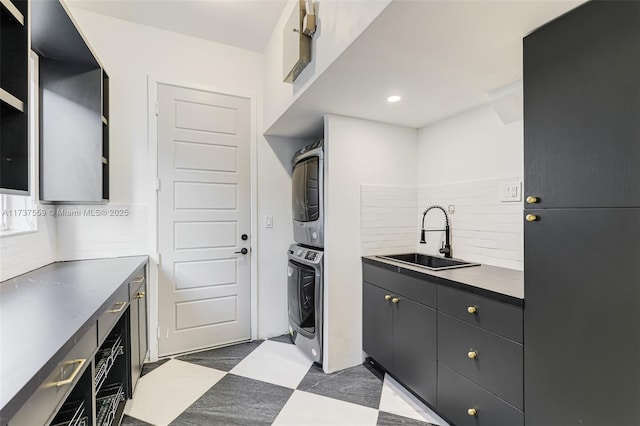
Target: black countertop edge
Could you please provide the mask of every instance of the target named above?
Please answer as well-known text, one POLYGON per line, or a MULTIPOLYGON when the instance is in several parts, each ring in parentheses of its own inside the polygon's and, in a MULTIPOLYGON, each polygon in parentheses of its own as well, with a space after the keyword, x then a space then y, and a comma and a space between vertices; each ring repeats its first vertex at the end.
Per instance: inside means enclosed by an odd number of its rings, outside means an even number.
POLYGON ((440 277, 430 274, 428 269, 421 273, 398 265, 394 265, 368 258, 362 256, 362 262, 368 264, 419 279, 425 279, 427 276, 430 281, 438 284, 447 286, 486 297, 502 302, 514 305, 520 307, 524 307, 524 300, 516 297, 511 296, 463 283, 440 277))
MULTIPOLYGON (((0 425, 5 425, 14 416, 57 366, 73 348, 77 343, 98 319, 99 316, 110 306, 114 303, 117 294, 124 286, 128 286, 129 282, 140 268, 148 264, 148 255, 138 255, 136 256, 122 256, 125 257, 138 257, 145 258, 130 274, 127 278, 100 307, 60 348, 48 361, 14 396, 5 406, 0 409, 0 425)), ((83 260, 53 262, 6 281, 8 281, 18 278, 22 275, 28 274, 56 263, 75 262, 97 260, 99 259, 81 259, 83 260)), ((99 347, 101 342, 97 342, 99 347)), ((96 333, 96 341, 98 336, 96 333)))

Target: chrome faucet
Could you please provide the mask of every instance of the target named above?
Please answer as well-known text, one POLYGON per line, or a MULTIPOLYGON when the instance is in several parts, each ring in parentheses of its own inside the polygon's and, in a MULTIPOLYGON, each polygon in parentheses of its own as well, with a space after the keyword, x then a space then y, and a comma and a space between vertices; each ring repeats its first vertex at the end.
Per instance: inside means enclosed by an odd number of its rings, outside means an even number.
POLYGON ((432 205, 426 209, 423 213, 421 234, 420 235, 420 244, 426 244, 426 240, 425 236, 426 232, 441 231, 445 231, 445 241, 439 251, 446 258, 451 258, 450 232, 449 219, 448 215, 446 211, 442 206, 436 205, 432 205), (439 209, 444 213, 445 217, 445 229, 433 229, 425 230, 424 225, 425 218, 428 212, 433 209, 439 209))

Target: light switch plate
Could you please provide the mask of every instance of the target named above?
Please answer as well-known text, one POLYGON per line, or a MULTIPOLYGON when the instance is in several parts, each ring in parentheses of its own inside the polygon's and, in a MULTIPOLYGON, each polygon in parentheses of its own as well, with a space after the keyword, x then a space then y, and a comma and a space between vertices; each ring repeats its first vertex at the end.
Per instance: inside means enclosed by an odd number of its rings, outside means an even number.
POLYGON ((264 224, 265 228, 273 228, 273 216, 265 216, 264 219, 264 224))
POLYGON ((519 181, 516 182, 504 183, 500 185, 500 202, 517 202, 521 201, 522 197, 522 183, 519 181))

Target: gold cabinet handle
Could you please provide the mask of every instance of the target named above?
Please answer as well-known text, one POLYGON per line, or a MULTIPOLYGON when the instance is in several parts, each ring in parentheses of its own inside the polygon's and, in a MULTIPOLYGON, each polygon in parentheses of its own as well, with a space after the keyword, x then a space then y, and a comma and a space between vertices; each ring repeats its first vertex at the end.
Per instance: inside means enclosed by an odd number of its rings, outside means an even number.
POLYGON ((137 278, 131 281, 131 283, 139 283, 143 282, 145 278, 144 275, 142 276, 137 278))
POLYGON ((478 356, 478 351, 469 351, 467 355, 469 359, 476 359, 478 356))
POLYGON ((477 414, 477 410, 474 408, 470 408, 467 410, 467 414, 470 416, 476 416, 477 414))
POLYGON ((140 299, 145 297, 145 292, 143 291, 137 293, 136 298, 140 299))
POLYGON ((467 312, 470 314, 474 314, 477 313, 478 310, 476 306, 470 306, 467 308, 467 312))
POLYGON ((526 198, 526 202, 529 204, 534 204, 539 202, 539 199, 537 197, 533 196, 529 196, 526 198))
POLYGON ((399 303, 400 299, 396 297, 395 297, 391 299, 392 303, 396 304, 399 303))
POLYGON ((387 294, 384 298, 388 301, 392 299, 392 296, 387 294))
POLYGON ((126 306, 127 302, 118 302, 113 305, 115 306, 119 305, 119 308, 109 310, 105 311, 111 313, 116 313, 121 312, 124 308, 126 306))
POLYGON ((530 222, 534 222, 534 221, 538 220, 538 216, 537 216, 533 214, 527 214, 525 217, 526 221, 530 222))
POLYGON ((82 368, 86 361, 86 359, 72 359, 60 365, 64 369, 65 366, 73 365, 75 364, 76 366, 70 376, 66 379, 54 382, 49 383, 46 387, 58 387, 62 386, 67 385, 73 382, 75 378, 82 368))

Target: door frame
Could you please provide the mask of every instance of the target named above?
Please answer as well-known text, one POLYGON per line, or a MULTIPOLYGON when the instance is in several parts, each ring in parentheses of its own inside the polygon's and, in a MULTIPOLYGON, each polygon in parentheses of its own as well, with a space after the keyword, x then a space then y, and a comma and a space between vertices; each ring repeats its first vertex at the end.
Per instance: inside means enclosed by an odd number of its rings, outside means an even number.
POLYGON ((257 205, 257 95, 253 93, 248 93, 238 90, 233 93, 228 90, 224 90, 194 82, 180 81, 170 78, 164 78, 149 74, 147 78, 148 97, 147 102, 148 124, 147 140, 149 180, 149 217, 148 232, 149 272, 148 283, 149 307, 148 316, 149 356, 151 362, 157 361, 159 352, 159 338, 158 334, 159 320, 159 308, 158 259, 159 250, 158 241, 158 192, 156 188, 156 184, 158 177, 158 143, 156 107, 157 91, 158 84, 190 89, 201 90, 223 95, 244 98, 250 100, 250 139, 249 143, 250 169, 250 202, 251 208, 250 231, 250 248, 252 255, 250 261, 250 308, 251 340, 256 340, 258 327, 257 322, 257 247, 258 241, 257 232, 258 228, 257 205))

